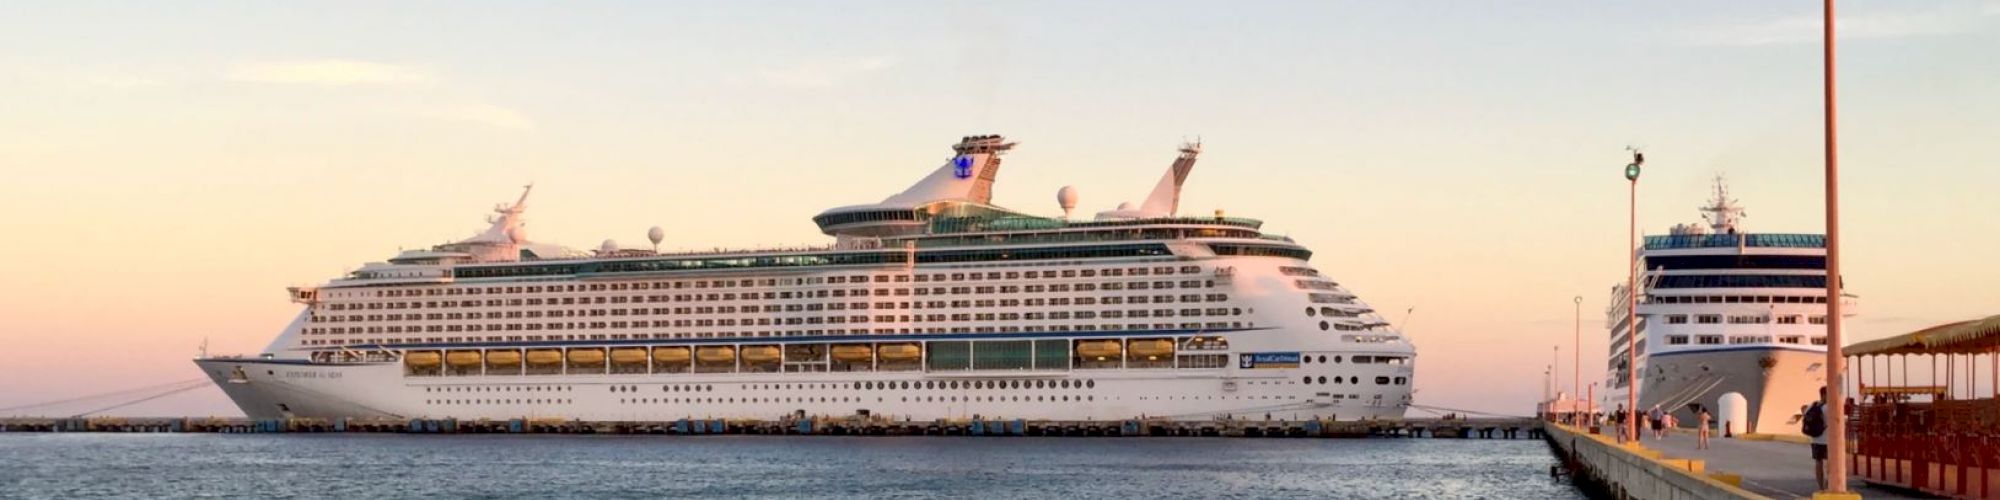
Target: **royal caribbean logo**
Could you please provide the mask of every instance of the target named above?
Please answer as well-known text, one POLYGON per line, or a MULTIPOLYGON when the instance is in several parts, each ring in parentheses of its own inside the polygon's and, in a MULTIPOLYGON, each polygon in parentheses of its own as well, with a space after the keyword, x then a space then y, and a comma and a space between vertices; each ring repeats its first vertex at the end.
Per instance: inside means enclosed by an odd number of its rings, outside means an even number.
POLYGON ((1296 368, 1300 365, 1301 354, 1297 352, 1268 352, 1264 353, 1244 353, 1239 355, 1239 369, 1247 369, 1290 368, 1296 368))
POLYGON ((963 179, 972 177, 972 159, 968 156, 959 156, 953 159, 954 171, 954 175, 958 178, 963 179))

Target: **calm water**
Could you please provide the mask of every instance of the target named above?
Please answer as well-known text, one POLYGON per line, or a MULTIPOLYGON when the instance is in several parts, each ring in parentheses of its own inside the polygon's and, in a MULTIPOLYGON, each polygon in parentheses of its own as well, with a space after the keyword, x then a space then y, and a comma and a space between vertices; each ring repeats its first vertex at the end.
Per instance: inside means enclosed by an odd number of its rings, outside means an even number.
POLYGON ((102 434, 0 434, 0 497, 215 497, 480 498, 845 497, 891 498, 1204 497, 1271 498, 1581 498, 1567 484, 1550 480, 1546 472, 1553 459, 1541 441, 1391 440, 1282 440, 1202 438, 1025 438, 678 436, 517 436, 102 434))

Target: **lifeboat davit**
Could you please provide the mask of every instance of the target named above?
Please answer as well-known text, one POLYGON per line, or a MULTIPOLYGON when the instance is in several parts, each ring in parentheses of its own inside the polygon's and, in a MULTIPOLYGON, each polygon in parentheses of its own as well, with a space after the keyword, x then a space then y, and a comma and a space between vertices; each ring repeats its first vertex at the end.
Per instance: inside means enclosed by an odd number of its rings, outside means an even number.
POLYGON ((481 365, 483 357, 479 351, 449 351, 445 357, 445 362, 454 367, 469 367, 481 365))
POLYGON ((519 365, 522 359, 521 351, 515 350, 498 350, 496 351, 487 351, 485 358, 488 366, 512 366, 519 365))
POLYGON ((747 346, 743 347, 741 355, 742 359, 745 363, 758 364, 767 364, 776 363, 782 358, 781 350, 776 346, 765 346, 747 346))
POLYGON ((901 343, 897 344, 882 344, 877 349, 877 354, 883 361, 915 361, 921 359, 922 350, 918 345, 907 343, 901 343))
POLYGON ((1122 353, 1122 348, 1119 341, 1113 340, 1091 340, 1087 341, 1077 341, 1076 352, 1078 356, 1098 361, 1102 361, 1119 357, 1122 353))
POLYGON ((405 354, 403 359, 406 365, 414 367, 429 367, 439 365, 442 359, 442 355, 436 351, 412 351, 405 354))
POLYGON ((588 365, 602 363, 605 359, 605 353, 604 349, 598 348, 590 348, 588 349, 571 349, 568 353, 568 360, 571 365, 588 365))
POLYGON ((849 344, 843 345, 836 345, 832 347, 831 352, 833 358, 838 361, 847 362, 864 362, 871 361, 874 356, 874 351, 869 345, 849 344))
POLYGON ((657 363, 663 365, 685 365, 691 360, 691 350, 687 347, 657 347, 652 350, 653 359, 657 363))
POLYGON ((621 348, 617 349, 613 349, 610 356, 613 363, 623 365, 644 365, 647 361, 647 356, 646 349, 642 348, 621 348))
POLYGON ((734 364, 736 356, 735 349, 730 346, 710 346, 699 348, 696 353, 697 360, 705 364, 734 364))
POLYGON ((563 355, 561 351, 552 349, 537 349, 528 351, 526 358, 529 364, 536 365, 555 365, 562 363, 563 355))
POLYGON ((1133 359, 1142 359, 1152 361, 1156 361, 1173 355, 1175 351, 1175 343, 1170 339, 1133 339, 1128 342, 1128 350, 1133 359))

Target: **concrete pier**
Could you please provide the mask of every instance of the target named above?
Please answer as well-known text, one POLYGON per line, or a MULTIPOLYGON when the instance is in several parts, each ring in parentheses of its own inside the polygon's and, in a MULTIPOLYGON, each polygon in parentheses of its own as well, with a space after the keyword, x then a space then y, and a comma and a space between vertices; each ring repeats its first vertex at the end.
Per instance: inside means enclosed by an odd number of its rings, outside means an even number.
MULTIPOLYGON (((1613 498, 1672 499, 1716 498, 1812 498, 1818 489, 1808 446, 1797 440, 1752 435, 1735 438, 1711 437, 1709 450, 1696 450, 1697 439, 1692 430, 1676 430, 1657 440, 1648 432, 1637 445, 1616 443, 1615 436, 1589 434, 1586 430, 1546 423, 1546 437, 1580 487, 1597 496, 1613 498)), ((1909 492, 1882 488, 1853 481, 1848 489, 1867 498, 1926 498, 1909 492)))

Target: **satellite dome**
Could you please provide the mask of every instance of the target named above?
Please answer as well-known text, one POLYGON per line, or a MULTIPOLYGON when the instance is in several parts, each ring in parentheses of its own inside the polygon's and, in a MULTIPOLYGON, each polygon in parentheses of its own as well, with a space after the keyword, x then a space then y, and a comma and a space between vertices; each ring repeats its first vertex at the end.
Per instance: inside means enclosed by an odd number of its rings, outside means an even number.
POLYGON ((619 246, 615 240, 607 239, 600 245, 599 252, 601 254, 609 254, 617 252, 619 250, 619 246))
POLYGON ((664 239, 664 231, 660 226, 655 226, 650 228, 647 234, 648 238, 654 246, 658 246, 664 239))
POLYGON ((1118 205, 1117 210, 1124 211, 1128 211, 1133 209, 1132 202, 1123 202, 1118 205))
POLYGON ((1077 189, 1073 186, 1064 186, 1057 192, 1057 200, 1060 206, 1063 210, 1066 218, 1070 215, 1073 210, 1077 205, 1079 197, 1077 189))

